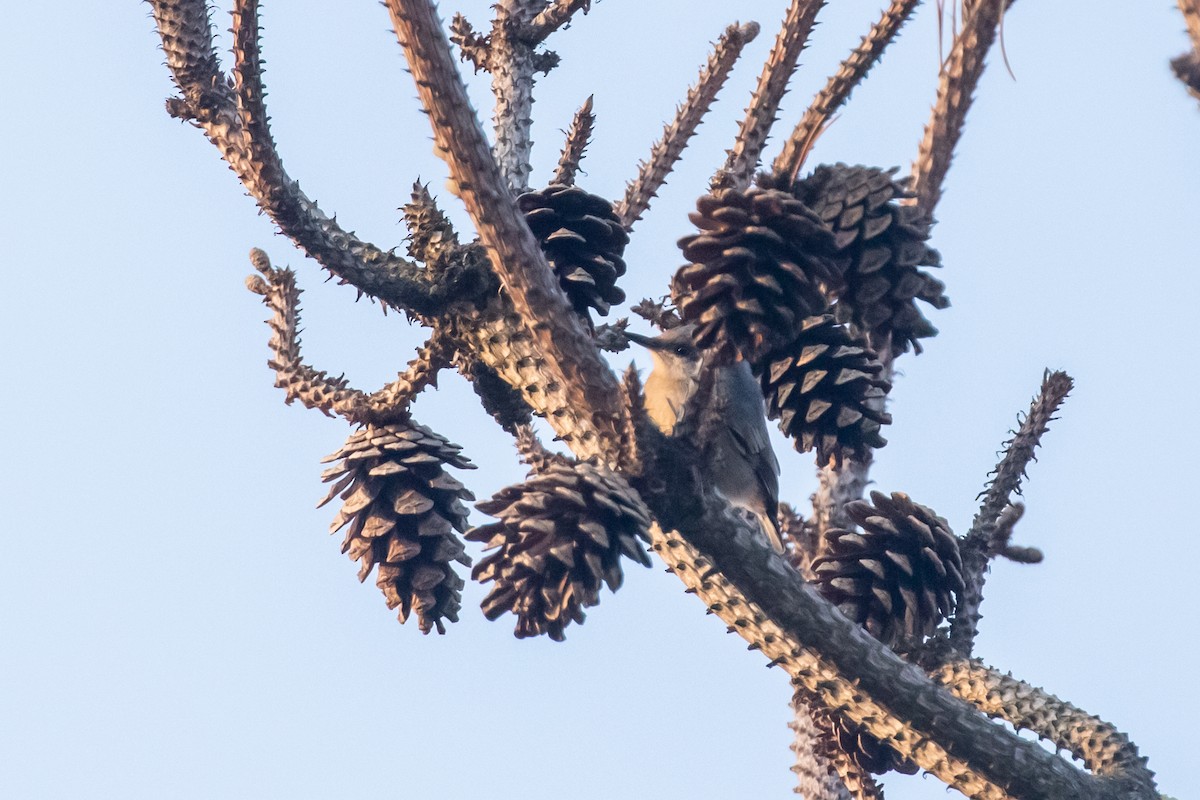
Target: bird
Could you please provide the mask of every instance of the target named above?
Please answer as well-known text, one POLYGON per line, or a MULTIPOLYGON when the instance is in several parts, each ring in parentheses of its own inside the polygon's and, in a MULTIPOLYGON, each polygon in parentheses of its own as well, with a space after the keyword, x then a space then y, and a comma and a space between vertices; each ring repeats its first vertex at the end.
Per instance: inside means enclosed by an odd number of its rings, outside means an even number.
MULTIPOLYGON (((776 553, 784 553, 778 522, 778 480, 780 468, 768 436, 763 398, 759 385, 746 361, 740 360, 731 364, 714 367, 713 399, 708 413, 723 414, 724 418, 710 428, 716 432, 707 444, 709 450, 700 466, 702 475, 729 502, 754 514, 776 553)), ((689 400, 698 387, 701 374, 707 367, 703 353, 693 343, 694 324, 675 327, 654 338, 626 331, 626 338, 650 350, 654 366, 644 385, 644 407, 651 421, 666 435, 672 435, 689 400)))

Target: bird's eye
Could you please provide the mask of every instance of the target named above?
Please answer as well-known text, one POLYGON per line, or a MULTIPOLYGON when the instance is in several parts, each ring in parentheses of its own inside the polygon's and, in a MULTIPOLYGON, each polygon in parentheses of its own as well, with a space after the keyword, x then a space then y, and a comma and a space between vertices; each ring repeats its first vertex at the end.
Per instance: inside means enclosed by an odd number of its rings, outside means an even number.
POLYGON ((681 356, 686 356, 688 353, 688 347, 685 345, 680 345, 673 349, 675 354, 681 356))

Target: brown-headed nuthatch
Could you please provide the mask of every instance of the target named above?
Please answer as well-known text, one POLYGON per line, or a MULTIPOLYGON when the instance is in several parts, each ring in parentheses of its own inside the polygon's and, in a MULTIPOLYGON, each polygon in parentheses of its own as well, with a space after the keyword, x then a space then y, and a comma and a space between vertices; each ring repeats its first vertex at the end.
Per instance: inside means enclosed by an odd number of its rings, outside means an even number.
MULTIPOLYGON (((713 399, 704 413, 722 413, 723 420, 707 420, 700 427, 716 432, 706 444, 708 456, 701 465, 701 474, 728 501, 755 514, 775 550, 781 554, 784 550, 779 534, 777 515, 779 465, 769 440, 761 390, 745 360, 717 368, 713 380, 713 399)), ((671 436, 698 384, 702 370, 706 368, 702 354, 692 343, 692 325, 675 327, 654 338, 626 332, 628 339, 647 348, 653 357, 654 367, 644 385, 645 407, 650 418, 663 433, 671 436)))

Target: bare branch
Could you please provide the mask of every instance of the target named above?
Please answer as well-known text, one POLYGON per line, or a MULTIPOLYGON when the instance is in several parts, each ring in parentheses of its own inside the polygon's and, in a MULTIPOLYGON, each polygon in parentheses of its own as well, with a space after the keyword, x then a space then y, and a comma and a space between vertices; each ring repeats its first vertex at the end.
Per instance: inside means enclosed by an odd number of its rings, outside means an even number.
POLYGON ((593 106, 593 96, 589 95, 585 102, 577 111, 567 134, 566 139, 552 183, 567 185, 573 185, 587 146, 590 142, 596 117, 592 112, 593 106))
POLYGON ((1080 759, 1092 773, 1098 776, 1117 778, 1146 793, 1154 791, 1153 774, 1146 767, 1146 761, 1126 735, 1109 723, 1089 714, 1043 690, 973 660, 954 658, 949 662, 933 667, 931 677, 958 697, 971 703, 989 716, 1007 721, 1019 730, 1029 730, 1080 759))
POLYGON ((751 22, 743 25, 729 25, 721 35, 694 85, 690 87, 683 103, 677 107, 674 119, 665 126, 663 136, 652 145, 650 157, 639 164, 639 175, 628 183, 624 199, 614 208, 626 230, 630 230, 646 210, 679 159, 689 140, 711 107, 746 44, 756 38, 760 29, 757 23, 751 22))
POLYGON ((1019 428, 1004 445, 1004 455, 993 472, 986 489, 981 495, 983 502, 973 522, 968 538, 977 538, 985 535, 1013 496, 1021 493, 1021 482, 1030 463, 1036 459, 1035 452, 1059 409, 1073 387, 1073 380, 1064 372, 1046 370, 1038 393, 1034 398, 1028 411, 1020 421, 1019 428))
POLYGON ((1089 777, 1056 756, 997 727, 944 693, 913 665, 903 661, 823 601, 781 558, 752 540, 756 534, 730 514, 707 510, 701 520, 689 520, 688 532, 709 555, 703 555, 677 535, 652 528, 652 545, 676 575, 734 630, 818 697, 824 705, 856 723, 911 761, 969 797, 990 800, 1049 797, 1155 800, 1156 794, 1130 792, 1124 782, 1089 777))
POLYGON ((286 174, 269 138, 253 141, 242 120, 249 118, 260 132, 267 131, 258 58, 256 6, 243 0, 235 17, 235 39, 239 62, 237 96, 219 70, 213 51, 212 29, 204 0, 152 0, 152 7, 172 75, 183 96, 168 102, 170 112, 201 127, 263 210, 285 234, 342 281, 390 305, 425 316, 436 314, 453 301, 487 294, 488 275, 466 270, 431 276, 416 265, 346 232, 301 191, 298 185, 286 174))
POLYGON ((1059 758, 993 725, 972 709, 948 696, 914 665, 903 661, 819 596, 787 562, 766 545, 756 528, 733 512, 724 500, 697 487, 694 469, 696 449, 689 441, 662 437, 653 426, 643 424, 638 431, 643 470, 632 482, 663 527, 651 530, 654 549, 691 592, 773 664, 779 664, 827 708, 853 722, 909 760, 971 797, 993 800, 1004 798, 1120 798, 1125 786, 1085 775, 1059 758))
POLYGON ((535 44, 544 40, 557 29, 569 23, 572 16, 578 11, 582 11, 586 15, 590 9, 592 0, 552 0, 549 4, 542 10, 522 32, 522 38, 531 44, 535 44))
POLYGON ((406 370, 392 383, 369 395, 350 386, 344 377, 332 377, 303 363, 300 352, 299 327, 299 290, 293 270, 273 268, 265 251, 255 248, 250 253, 251 263, 260 274, 247 278, 247 288, 263 297, 263 302, 274 313, 268 324, 273 332, 269 343, 273 358, 267 363, 276 373, 275 387, 285 390, 288 405, 297 399, 307 408, 320 410, 328 416, 338 415, 353 423, 370 422, 380 424, 406 417, 412 400, 427 387, 436 385, 437 372, 450 364, 449 342, 446 337, 435 331, 406 370))
POLYGON ((449 166, 453 188, 465 203, 493 265, 520 316, 526 321, 545 360, 540 374, 566 391, 568 402, 590 422, 588 429, 573 432, 572 448, 579 457, 601 454, 610 459, 617 457, 621 411, 616 380, 598 353, 563 294, 536 241, 512 199, 480 128, 452 59, 444 31, 431 0, 387 0, 391 17, 434 131, 435 149, 449 166))
POLYGON ((965 591, 959 602, 951 628, 951 643, 959 653, 970 656, 977 633, 987 567, 990 560, 1001 552, 1008 542, 997 537, 997 522, 1014 494, 1019 494, 1021 481, 1030 462, 1035 460, 1035 451, 1055 414, 1073 386, 1073 380, 1064 372, 1047 370, 1040 389, 1018 429, 1004 445, 1004 454, 982 495, 983 501, 970 529, 961 542, 965 591))
POLYGON ((247 278, 247 288, 263 297, 263 302, 274 313, 268 324, 273 332, 269 344, 273 355, 268 364, 276 373, 275 387, 286 390, 285 402, 289 404, 298 399, 307 408, 320 410, 328 416, 339 415, 353 422, 364 422, 367 399, 365 393, 350 387, 344 377, 333 378, 323 371, 315 370, 302 362, 298 332, 299 316, 299 291, 293 270, 273 268, 266 253, 256 247, 250 253, 251 263, 260 274, 247 278))
POLYGON ((941 74, 936 102, 913 166, 914 201, 932 218, 941 194, 944 181, 949 168, 980 78, 984 72, 986 56, 996 37, 997 30, 1005 10, 1014 0, 976 0, 966 8, 961 30, 955 38, 953 47, 941 74))
POLYGON ((1172 68, 1179 80, 1183 82, 1193 96, 1200 100, 1200 0, 1178 0, 1179 6, 1185 18, 1188 33, 1192 43, 1192 49, 1171 61, 1172 68))
POLYGON ((528 188, 531 171, 530 156, 532 145, 531 131, 535 65, 534 46, 519 34, 533 19, 535 4, 524 0, 500 0, 496 5, 497 13, 493 29, 489 67, 492 75, 492 89, 495 100, 494 111, 494 148, 495 158, 505 182, 513 192, 520 193, 528 188))
POLYGON ((765 142, 776 119, 780 103, 796 66, 799 54, 805 46, 818 12, 825 4, 825 0, 792 0, 772 51, 765 64, 734 145, 730 150, 726 163, 713 179, 713 187, 745 188, 749 183, 758 165, 765 142))
POLYGON ((414 398, 427 388, 437 386, 438 372, 452 364, 453 347, 448 337, 439 329, 435 329, 423 346, 418 350, 416 358, 409 362, 408 368, 397 376, 396 380, 367 397, 368 411, 373 421, 378 422, 404 416, 414 398))
POLYGON ((775 175, 786 176, 788 183, 794 182, 812 146, 829 123, 832 117, 881 57, 887 46, 894 40, 900 29, 912 14, 921 0, 892 0, 891 4, 847 59, 842 62, 837 72, 830 77, 825 87, 816 95, 775 161, 772 170, 775 175))

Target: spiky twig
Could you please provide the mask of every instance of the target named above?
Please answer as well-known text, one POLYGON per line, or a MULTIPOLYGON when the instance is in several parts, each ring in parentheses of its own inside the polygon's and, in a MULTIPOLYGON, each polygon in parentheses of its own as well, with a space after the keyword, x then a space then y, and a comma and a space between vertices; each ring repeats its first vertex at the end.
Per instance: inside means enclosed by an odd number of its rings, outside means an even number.
POLYGON ((583 432, 576 454, 582 457, 600 454, 615 458, 620 411, 616 381, 568 303, 504 181, 469 102, 465 88, 451 58, 448 43, 431 0, 387 0, 391 17, 434 131, 435 149, 450 168, 452 186, 467 207, 494 269, 522 317, 533 327, 533 334, 545 357, 543 372, 547 381, 558 382, 578 408, 591 409, 592 429, 583 432))
POLYGON ((367 398, 368 410, 373 421, 378 422, 400 417, 405 414, 413 399, 428 387, 437 387, 438 372, 451 365, 454 349, 449 337, 440 329, 435 330, 418 350, 416 358, 409 362, 407 369, 398 375, 394 381, 373 393, 367 398))
POLYGON ((247 278, 247 288, 263 297, 263 303, 274 313, 268 323, 272 331, 270 342, 272 357, 268 364, 276 373, 275 387, 286 390, 285 402, 289 404, 298 399, 306 408, 317 409, 328 416, 339 415, 353 422, 365 421, 368 397, 361 391, 350 387, 344 377, 334 378, 303 363, 301 359, 298 331, 299 317, 299 291, 293 270, 273 268, 265 251, 255 248, 250 255, 252 264, 260 274, 247 278))
POLYGON ((1193 96, 1200 100, 1200 0, 1177 0, 1185 19, 1192 44, 1191 50, 1172 60, 1171 66, 1179 80, 1183 82, 1193 96))
POLYGON ((1005 720, 1019 730, 1028 730, 1079 758, 1094 775, 1101 776, 1116 776, 1143 791, 1153 791, 1153 773, 1146 768, 1146 761, 1126 736, 1110 724, 1041 689, 973 660, 952 657, 947 662, 931 666, 931 676, 956 696, 973 704, 988 716, 1005 720))
POLYGON ((492 34, 488 68, 492 75, 492 89, 495 100, 494 111, 494 150, 496 161, 506 183, 515 194, 525 191, 529 186, 533 92, 535 71, 534 44, 521 34, 533 19, 536 4, 525 0, 500 0, 496 5, 496 16, 492 34))
POLYGON ((592 0, 552 0, 548 6, 535 16, 522 32, 522 37, 531 44, 541 42, 553 32, 559 28, 569 23, 571 18, 576 12, 581 11, 586 15, 590 9, 592 0))
POLYGON ((1004 11, 1015 0, 976 0, 966 8, 961 30, 955 38, 951 52, 942 70, 936 102, 913 166, 914 201, 932 218, 941 195, 943 183, 949 168, 980 78, 983 74, 987 54, 994 41, 1004 11))
POLYGON ((645 211, 680 157, 688 142, 712 105, 746 44, 753 40, 759 32, 758 23, 750 23, 728 26, 716 44, 696 83, 689 89, 684 101, 678 106, 674 119, 665 126, 663 136, 652 146, 650 157, 639 165, 639 173, 635 179, 629 182, 624 199, 614 208, 624 227, 629 231, 645 211))
POLYGON ((951 628, 950 640, 954 648, 963 655, 970 655, 977 635, 983 589, 989 560, 1000 553, 1008 543, 997 536, 998 520, 1014 494, 1019 494, 1021 481, 1030 462, 1035 460, 1035 451, 1055 414, 1073 386, 1073 380, 1064 372, 1046 370, 1040 390, 1015 433, 1005 444, 1003 457, 995 469, 986 489, 982 494, 983 500, 970 529, 962 540, 963 577, 966 588, 960 600, 951 628))
POLYGON ((587 146, 590 142, 596 118, 592 112, 593 106, 593 96, 589 95, 585 102, 577 111, 567 132, 566 139, 552 183, 567 185, 573 185, 587 146))
POLYGON ((832 75, 823 89, 816 95, 773 164, 773 173, 779 176, 786 176, 789 183, 794 181, 813 144, 829 123, 831 118, 879 60, 887 46, 893 41, 900 29, 912 14, 920 0, 892 0, 891 4, 847 59, 842 62, 837 72, 832 75))
POLYGON ((748 107, 737 137, 724 166, 713 179, 713 187, 746 188, 758 166, 762 150, 777 115, 780 103, 819 11, 825 4, 825 0, 792 0, 773 48, 766 62, 748 107))
POLYGON ((405 372, 399 374, 395 381, 369 395, 350 386, 344 377, 332 377, 303 363, 300 352, 299 327, 299 290, 293 270, 273 268, 265 252, 255 247, 249 257, 259 274, 247 278, 247 288, 263 297, 263 302, 274 313, 268 323, 272 330, 270 344, 272 358, 268 363, 276 373, 276 387, 285 390, 288 405, 297 399, 306 407, 320 410, 328 416, 338 415, 354 423, 383 423, 405 417, 414 397, 429 386, 436 385, 437 372, 450 364, 450 345, 445 336, 435 332, 422 347, 405 372))
POLYGON ((348 233, 308 198, 287 174, 269 137, 253 139, 243 120, 249 119, 260 136, 268 134, 262 98, 261 71, 258 57, 256 4, 245 0, 239 4, 235 21, 235 38, 238 60, 236 94, 216 60, 210 16, 204 0, 152 0, 152 11, 161 35, 166 62, 182 96, 167 101, 170 114, 196 123, 219 150, 253 198, 282 231, 335 276, 373 297, 420 315, 435 313, 457 299, 487 291, 485 275, 465 272, 432 280, 416 265, 348 233))

